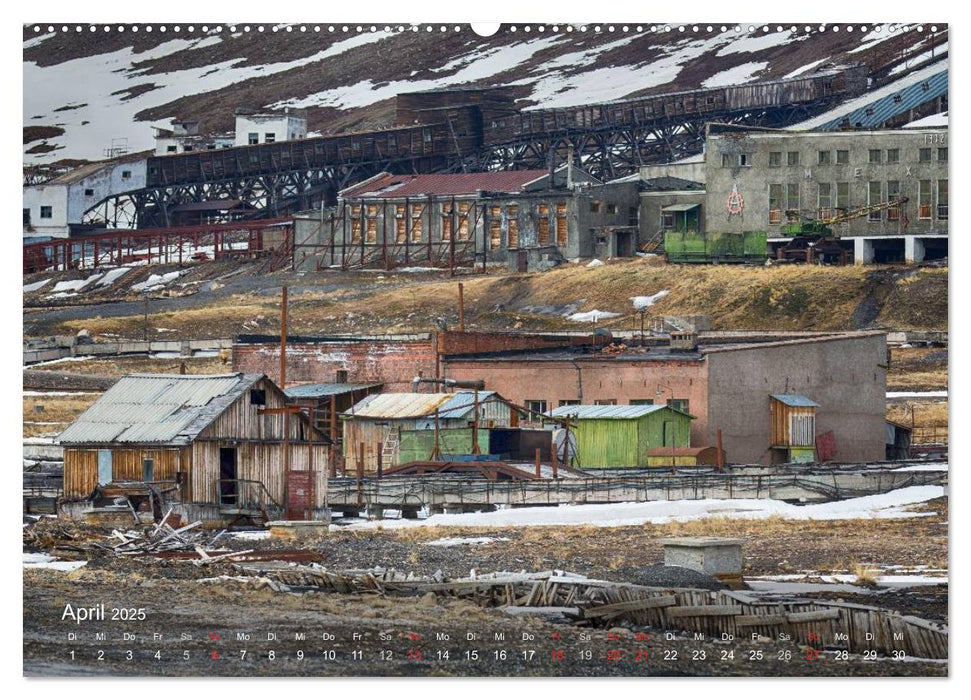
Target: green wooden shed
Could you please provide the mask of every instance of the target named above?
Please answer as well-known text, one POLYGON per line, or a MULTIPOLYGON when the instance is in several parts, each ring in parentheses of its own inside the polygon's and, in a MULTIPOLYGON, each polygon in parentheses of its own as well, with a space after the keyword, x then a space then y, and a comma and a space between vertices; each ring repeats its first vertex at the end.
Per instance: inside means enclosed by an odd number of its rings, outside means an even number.
POLYGON ((692 416, 678 409, 659 405, 570 405, 552 410, 547 414, 555 418, 569 418, 576 434, 578 467, 585 468, 648 466, 648 451, 654 448, 665 447, 679 448, 690 446, 690 423, 692 416))

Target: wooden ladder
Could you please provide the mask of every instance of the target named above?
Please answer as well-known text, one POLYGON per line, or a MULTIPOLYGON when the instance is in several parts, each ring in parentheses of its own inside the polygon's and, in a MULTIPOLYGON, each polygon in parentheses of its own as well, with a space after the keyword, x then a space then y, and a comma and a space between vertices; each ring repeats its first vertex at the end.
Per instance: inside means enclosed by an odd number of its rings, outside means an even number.
POLYGON ((392 466, 397 455, 400 443, 398 434, 394 427, 389 426, 382 445, 382 462, 387 466, 392 466))
POLYGON ((653 237, 642 246, 641 251, 647 253, 653 253, 662 247, 664 238, 664 230, 659 230, 653 237))

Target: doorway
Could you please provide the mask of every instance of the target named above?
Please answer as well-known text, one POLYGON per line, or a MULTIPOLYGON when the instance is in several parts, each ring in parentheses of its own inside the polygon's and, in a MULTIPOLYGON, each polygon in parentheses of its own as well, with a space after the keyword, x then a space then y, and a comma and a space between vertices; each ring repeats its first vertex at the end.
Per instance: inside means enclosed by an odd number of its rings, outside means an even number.
POLYGON ((634 237, 632 232, 618 231, 616 234, 616 255, 619 257, 634 257, 634 237))
POLYGON ((237 461, 236 448, 228 448, 224 447, 219 449, 220 465, 219 487, 220 499, 220 504, 226 506, 234 506, 238 504, 237 461))

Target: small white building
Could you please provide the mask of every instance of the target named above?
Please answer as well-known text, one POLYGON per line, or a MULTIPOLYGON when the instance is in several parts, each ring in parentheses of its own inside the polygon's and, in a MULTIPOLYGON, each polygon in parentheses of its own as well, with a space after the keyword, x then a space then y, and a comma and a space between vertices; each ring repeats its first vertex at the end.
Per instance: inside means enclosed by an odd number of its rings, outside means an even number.
POLYGON ((287 109, 283 112, 251 113, 237 110, 235 126, 235 146, 241 146, 261 144, 307 138, 307 120, 305 116, 287 109))
POLYGON ((130 157, 107 161, 99 161, 82 166, 43 183, 23 186, 23 235, 24 239, 38 237, 67 238, 71 233, 72 226, 80 225, 86 212, 106 197, 123 192, 146 187, 147 162, 144 157, 130 157))

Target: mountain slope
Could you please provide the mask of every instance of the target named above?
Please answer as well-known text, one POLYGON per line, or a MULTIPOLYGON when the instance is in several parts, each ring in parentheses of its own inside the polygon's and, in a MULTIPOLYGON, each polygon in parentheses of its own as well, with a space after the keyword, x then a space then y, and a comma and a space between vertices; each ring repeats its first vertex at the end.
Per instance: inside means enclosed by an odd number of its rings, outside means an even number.
POLYGON ((313 27, 244 32, 242 25, 174 30, 171 24, 166 32, 125 31, 35 32, 33 25, 24 27, 24 162, 49 163, 67 159, 98 159, 113 142, 125 141, 130 152, 153 148, 152 124, 167 126, 172 118, 200 120, 202 131, 231 131, 235 107, 265 108, 290 106, 308 109, 309 130, 320 134, 390 125, 395 93, 454 85, 513 84, 523 105, 566 106, 652 93, 792 76, 828 62, 863 61, 874 69, 904 55, 916 55, 946 32, 890 31, 888 26, 841 32, 770 27, 770 31, 721 32, 719 27, 651 32, 650 26, 624 33, 621 27, 566 31, 567 27, 531 27, 530 34, 504 25, 494 37, 481 38, 466 27, 416 31, 350 26, 348 32, 313 31, 313 27))

